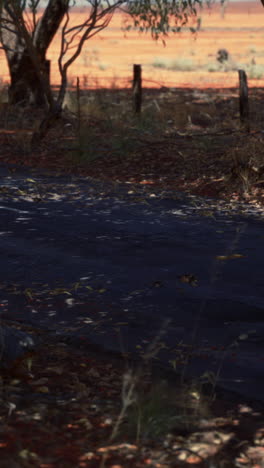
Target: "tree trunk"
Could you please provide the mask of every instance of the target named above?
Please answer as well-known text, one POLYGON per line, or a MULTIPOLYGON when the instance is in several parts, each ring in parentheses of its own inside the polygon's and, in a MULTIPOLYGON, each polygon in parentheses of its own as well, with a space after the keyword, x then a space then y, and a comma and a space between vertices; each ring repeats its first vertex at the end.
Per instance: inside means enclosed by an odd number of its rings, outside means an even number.
MULTIPOLYGON (((10 78, 10 84, 8 92, 9 98, 9 103, 12 104, 30 105, 40 107, 47 106, 47 100, 44 92, 43 91, 43 85, 40 79, 39 74, 35 69, 31 59, 26 50, 21 56, 16 55, 8 62, 10 78)), ((44 79, 45 79, 50 87, 50 76, 49 72, 50 64, 45 58, 42 64, 41 64, 43 68, 42 75, 44 79)))
POLYGON ((11 104, 28 104, 39 107, 47 105, 47 93, 43 81, 50 89, 50 63, 46 59, 46 52, 53 38, 56 33, 63 18, 69 7, 69 0, 49 0, 48 4, 33 33, 30 33, 32 46, 30 50, 29 49, 27 40, 23 36, 23 30, 19 29, 19 22, 16 22, 16 10, 10 10, 11 1, 9 4, 9 11, 3 9, 2 13, 1 32, 1 40, 8 64, 10 77, 9 100, 11 104), (36 66, 36 61, 32 55, 32 48, 39 64, 39 67, 36 66), (9 25, 12 24, 12 29, 9 25))

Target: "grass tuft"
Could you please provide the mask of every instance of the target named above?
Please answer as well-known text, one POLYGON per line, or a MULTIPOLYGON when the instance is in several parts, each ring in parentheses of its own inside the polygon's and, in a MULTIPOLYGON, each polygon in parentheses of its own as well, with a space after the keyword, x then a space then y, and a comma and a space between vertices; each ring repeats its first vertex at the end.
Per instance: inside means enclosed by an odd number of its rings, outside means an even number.
POLYGON ((172 60, 164 58, 156 57, 158 58, 155 58, 151 65, 152 67, 174 71, 193 71, 197 69, 198 67, 196 63, 191 59, 187 58, 180 58, 172 60))

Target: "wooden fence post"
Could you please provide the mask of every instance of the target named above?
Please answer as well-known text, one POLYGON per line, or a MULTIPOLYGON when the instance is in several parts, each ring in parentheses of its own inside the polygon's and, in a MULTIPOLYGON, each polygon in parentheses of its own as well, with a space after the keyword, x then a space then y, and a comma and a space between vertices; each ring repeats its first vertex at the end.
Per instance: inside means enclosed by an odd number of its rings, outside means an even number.
POLYGON ((239 77, 239 100, 240 120, 241 122, 246 128, 248 132, 250 130, 249 115, 249 106, 248 91, 247 76, 245 72, 245 71, 240 69, 239 71, 238 69, 239 77))
POLYGON ((135 113, 139 114, 141 113, 142 99, 142 82, 141 65, 137 64, 133 64, 133 91, 134 105, 134 109, 135 113))

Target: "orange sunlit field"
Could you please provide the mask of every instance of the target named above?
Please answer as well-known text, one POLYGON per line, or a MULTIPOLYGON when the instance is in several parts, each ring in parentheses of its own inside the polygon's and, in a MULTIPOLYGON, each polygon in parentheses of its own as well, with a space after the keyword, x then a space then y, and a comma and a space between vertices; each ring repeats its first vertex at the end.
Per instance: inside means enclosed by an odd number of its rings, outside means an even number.
MULTIPOLYGON (((95 87, 129 87, 131 82, 132 68, 134 63, 142 64, 143 72, 144 86, 149 87, 169 86, 174 87, 229 87, 236 86, 238 81, 237 68, 244 68, 247 72, 250 86, 264 86, 264 9, 260 2, 240 2, 227 5, 224 20, 221 16, 220 7, 216 6, 210 10, 206 9, 198 13, 201 18, 201 29, 196 36, 185 30, 178 35, 167 39, 165 48, 161 42, 154 42, 148 34, 140 35, 135 32, 129 32, 125 38, 121 29, 122 21, 122 15, 115 15, 109 27, 87 42, 82 54, 69 70, 69 79, 71 83, 75 83, 75 78, 79 76, 82 86, 95 87), (218 49, 226 48, 230 55, 227 67, 220 65, 216 58, 218 49)), ((57 84, 59 80, 56 58, 58 53, 60 36, 58 34, 48 52, 47 58, 52 59, 51 78, 53 84, 57 84)), ((8 75, 5 60, 2 53, 0 60, 3 80, 8 81, 8 75)), ((78 22, 83 14, 76 12, 73 17, 73 23, 78 22)))

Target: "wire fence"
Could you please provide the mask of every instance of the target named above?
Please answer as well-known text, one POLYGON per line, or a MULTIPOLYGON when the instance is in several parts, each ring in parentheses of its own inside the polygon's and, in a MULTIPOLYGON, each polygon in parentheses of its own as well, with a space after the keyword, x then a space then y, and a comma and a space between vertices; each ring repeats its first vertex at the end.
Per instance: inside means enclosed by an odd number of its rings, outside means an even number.
MULTIPOLYGON (((190 72, 182 74, 175 74, 175 80, 166 79, 165 74, 161 72, 159 77, 157 73, 154 78, 149 78, 149 72, 145 72, 143 64, 142 83, 143 88, 152 88, 156 89, 165 88, 179 88, 200 89, 219 88, 223 89, 234 88, 238 86, 237 71, 230 73, 223 73, 217 77, 213 74, 209 74, 200 76, 199 73, 190 72)), ((79 77, 81 89, 131 89, 133 82, 132 66, 130 74, 128 68, 120 71, 121 77, 114 73, 110 74, 87 74, 69 73, 68 80, 68 87, 71 88, 76 86, 77 77, 79 77)), ((252 79, 248 78, 248 84, 250 88, 257 87, 264 87, 264 80, 260 79, 252 79)), ((0 86, 4 87, 8 86, 10 79, 9 74, 4 72, 0 77, 0 86)), ((59 75, 55 73, 51 73, 51 83, 54 88, 58 88, 60 84, 60 79, 59 75)))

